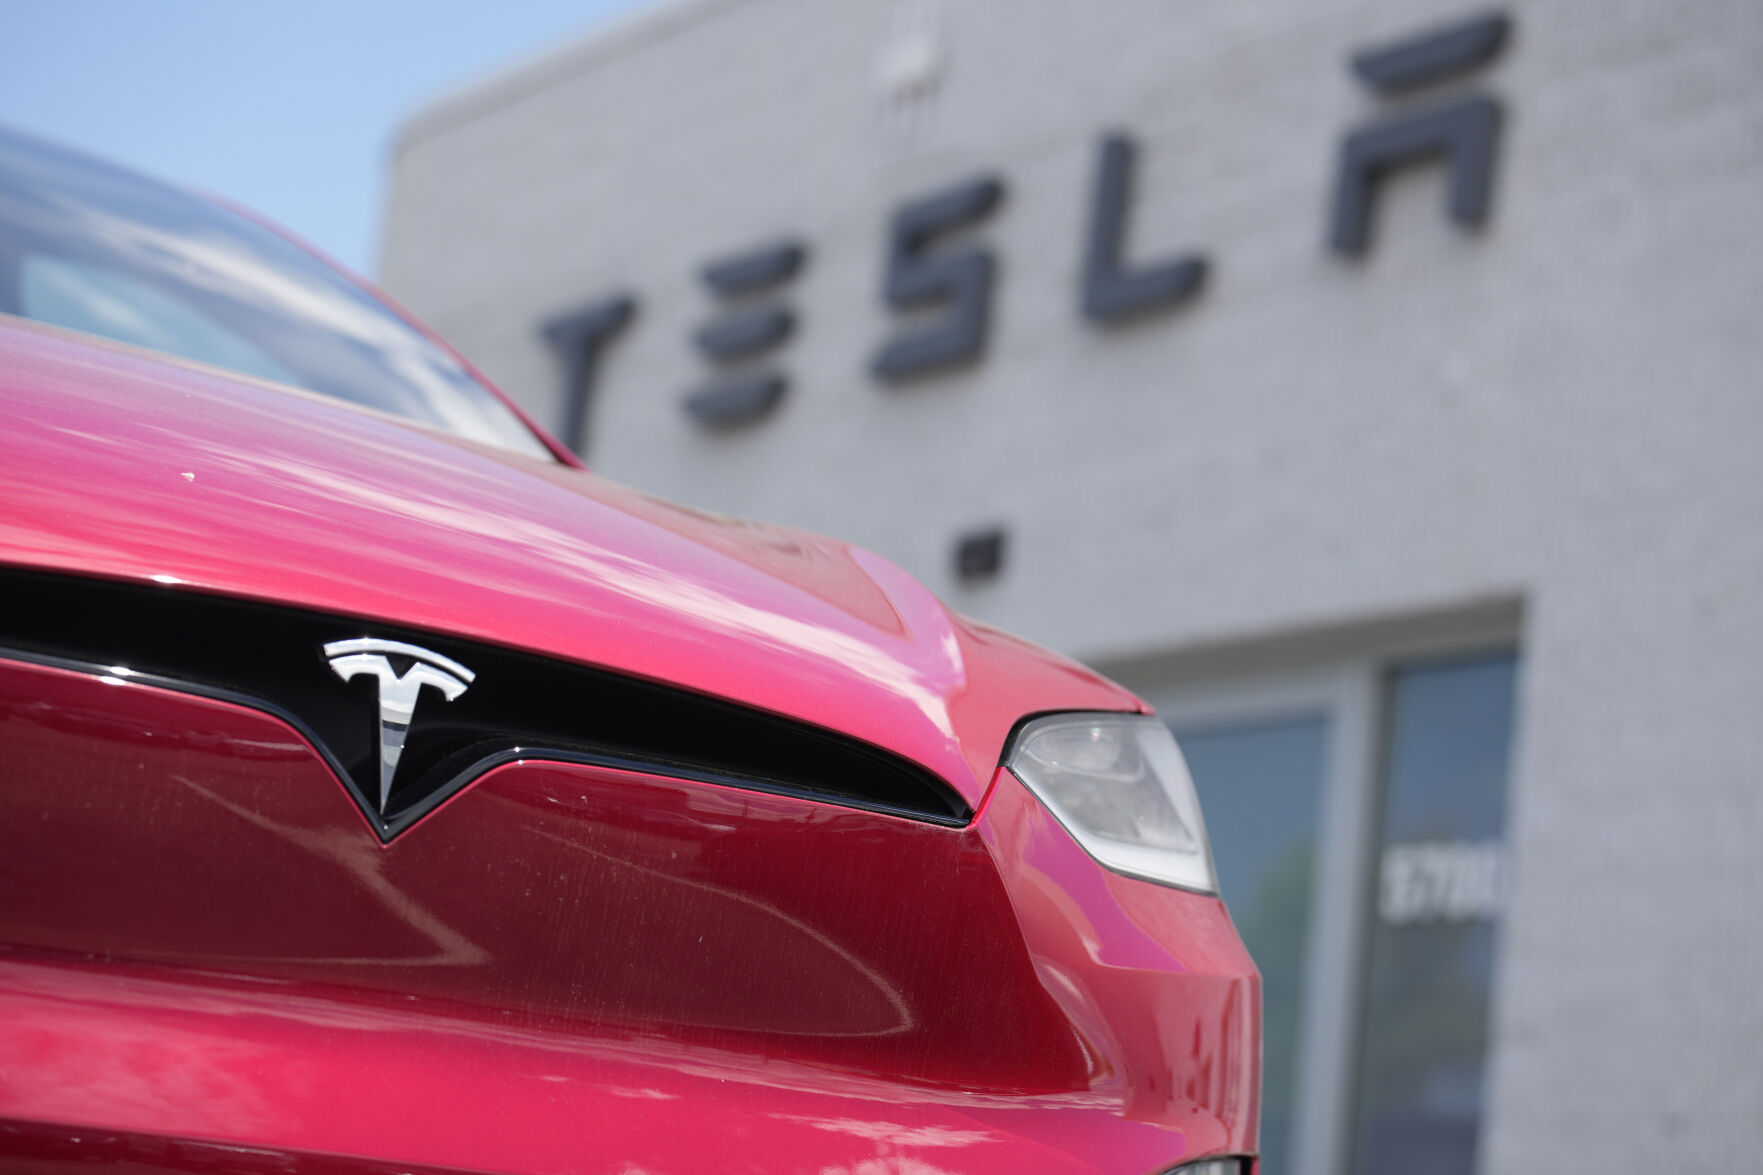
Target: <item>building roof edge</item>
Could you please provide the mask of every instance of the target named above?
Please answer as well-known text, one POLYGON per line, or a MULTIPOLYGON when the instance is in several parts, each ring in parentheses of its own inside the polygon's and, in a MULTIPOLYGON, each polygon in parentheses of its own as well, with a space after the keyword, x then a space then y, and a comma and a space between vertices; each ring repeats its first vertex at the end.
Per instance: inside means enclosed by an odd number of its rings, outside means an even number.
POLYGON ((394 160, 413 144, 521 100, 607 60, 634 52, 721 12, 749 2, 745 0, 665 0, 655 5, 620 17, 563 46, 544 50, 422 103, 396 126, 389 151, 394 160))

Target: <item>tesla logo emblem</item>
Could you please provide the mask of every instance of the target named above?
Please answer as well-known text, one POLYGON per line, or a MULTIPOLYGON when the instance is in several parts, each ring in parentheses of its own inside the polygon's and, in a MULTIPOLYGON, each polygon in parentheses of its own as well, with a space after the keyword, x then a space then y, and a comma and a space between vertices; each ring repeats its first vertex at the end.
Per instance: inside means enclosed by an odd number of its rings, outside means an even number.
POLYGON ((378 681, 380 772, 379 811, 384 816, 393 779, 422 686, 433 686, 450 702, 461 695, 476 675, 457 662, 414 644, 368 637, 331 642, 324 645, 324 654, 334 672, 345 682, 361 674, 372 674, 378 681), (408 658, 412 663, 401 676, 395 671, 389 657, 408 658))

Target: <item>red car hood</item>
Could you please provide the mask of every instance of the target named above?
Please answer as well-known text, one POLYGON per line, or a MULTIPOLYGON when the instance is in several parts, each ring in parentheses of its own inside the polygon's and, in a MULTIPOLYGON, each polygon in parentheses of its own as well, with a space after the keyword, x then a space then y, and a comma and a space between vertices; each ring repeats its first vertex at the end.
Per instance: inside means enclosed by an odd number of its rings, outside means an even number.
POLYGON ((894 564, 858 547, 787 529, 736 521, 670 505, 578 470, 501 452, 320 397, 9 318, 0 319, 0 393, 7 411, 0 437, 0 563, 163 583, 430 628, 673 683, 848 733, 922 762, 978 806, 1011 726, 1026 713, 1065 709, 1141 709, 1136 698, 1074 663, 958 616, 894 564))

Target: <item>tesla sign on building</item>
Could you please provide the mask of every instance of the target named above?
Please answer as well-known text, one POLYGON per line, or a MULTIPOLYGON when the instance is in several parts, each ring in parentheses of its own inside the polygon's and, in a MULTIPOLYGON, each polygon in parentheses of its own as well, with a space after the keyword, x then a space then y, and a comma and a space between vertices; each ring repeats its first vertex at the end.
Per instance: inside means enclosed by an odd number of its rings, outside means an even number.
POLYGON ((394 162, 383 281, 608 476, 703 508, 832 532, 899 561, 968 612, 1088 660, 1141 691, 1178 734, 1204 803, 1226 901, 1265 978, 1265 1175, 1744 1169, 1763 1151, 1763 929, 1763 606, 1763 406, 1763 245, 1763 10, 1748 0, 1649 6, 1551 0, 1492 9, 1451 3, 987 0, 685 0, 439 101, 405 126, 394 162))

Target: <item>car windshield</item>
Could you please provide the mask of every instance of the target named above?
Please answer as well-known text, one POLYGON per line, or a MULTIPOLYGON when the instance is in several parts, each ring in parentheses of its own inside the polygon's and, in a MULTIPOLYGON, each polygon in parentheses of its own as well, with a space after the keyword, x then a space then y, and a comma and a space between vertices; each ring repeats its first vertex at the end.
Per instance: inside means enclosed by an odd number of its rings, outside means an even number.
POLYGON ((17 133, 0 128, 0 311, 149 348, 315 391, 526 454, 549 457, 548 450, 512 410, 442 349, 343 275, 277 233, 243 216, 173 187, 17 133))

